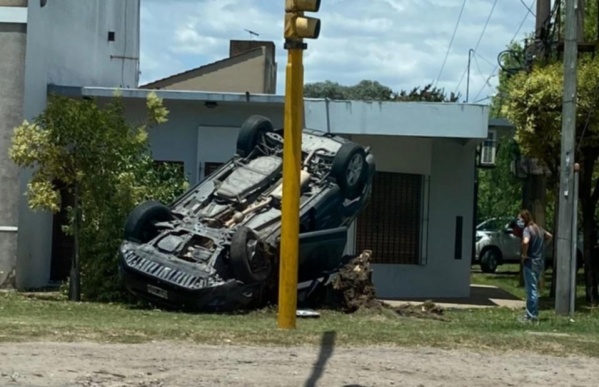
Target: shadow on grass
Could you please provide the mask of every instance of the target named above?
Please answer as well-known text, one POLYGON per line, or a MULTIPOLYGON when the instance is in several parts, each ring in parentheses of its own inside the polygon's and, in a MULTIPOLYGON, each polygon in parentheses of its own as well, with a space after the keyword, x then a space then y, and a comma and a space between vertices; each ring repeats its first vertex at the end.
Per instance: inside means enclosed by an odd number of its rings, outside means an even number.
MULTIPOLYGON (((525 292, 524 287, 519 285, 519 271, 511 271, 489 274, 480 274, 474 271, 473 272, 484 284, 491 284, 503 289, 507 292, 509 291, 519 293, 522 297, 517 297, 525 301, 525 292)), ((543 282, 540 288, 541 297, 539 299, 539 310, 555 310, 555 298, 549 296, 552 285, 553 277, 552 269, 549 268, 543 272, 543 282)), ((586 301, 584 290, 585 279, 584 274, 579 271, 577 274, 577 292, 575 302, 575 312, 590 313, 594 310, 586 301)))

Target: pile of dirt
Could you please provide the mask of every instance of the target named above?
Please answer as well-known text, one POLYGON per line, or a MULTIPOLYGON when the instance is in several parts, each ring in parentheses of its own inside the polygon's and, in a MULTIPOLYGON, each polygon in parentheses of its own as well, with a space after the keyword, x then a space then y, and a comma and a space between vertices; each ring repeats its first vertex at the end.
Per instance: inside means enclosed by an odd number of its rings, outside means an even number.
POLYGON ((380 301, 376 300, 375 289, 372 280, 372 270, 370 266, 372 251, 366 250, 359 255, 353 258, 341 268, 339 272, 333 279, 330 286, 340 309, 347 313, 352 313, 362 308, 377 308, 382 306, 380 301))
POLYGON ((341 268, 339 272, 332 280, 329 286, 326 307, 342 311, 346 313, 353 313, 362 310, 392 310, 399 316, 405 317, 426 318, 431 318, 441 320, 447 320, 443 315, 444 309, 430 301, 415 305, 409 303, 396 306, 392 306, 384 302, 377 299, 376 295, 375 288, 372 282, 372 271, 371 267, 372 255, 372 251, 368 250, 364 250, 361 254, 351 259, 341 268))

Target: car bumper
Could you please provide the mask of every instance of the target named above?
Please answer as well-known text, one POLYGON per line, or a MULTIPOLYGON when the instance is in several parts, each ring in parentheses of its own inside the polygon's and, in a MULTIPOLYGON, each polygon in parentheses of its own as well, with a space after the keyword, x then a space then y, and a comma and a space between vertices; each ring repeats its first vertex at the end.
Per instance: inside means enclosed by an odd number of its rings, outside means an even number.
POLYGON ((194 289, 177 285, 163 280, 155 276, 149 275, 128 266, 123 256, 119 253, 119 275, 122 283, 128 291, 138 297, 154 304, 168 308, 202 311, 225 311, 239 309, 248 305, 255 299, 253 295, 256 289, 256 285, 252 286, 243 284, 233 280, 214 286, 194 289))

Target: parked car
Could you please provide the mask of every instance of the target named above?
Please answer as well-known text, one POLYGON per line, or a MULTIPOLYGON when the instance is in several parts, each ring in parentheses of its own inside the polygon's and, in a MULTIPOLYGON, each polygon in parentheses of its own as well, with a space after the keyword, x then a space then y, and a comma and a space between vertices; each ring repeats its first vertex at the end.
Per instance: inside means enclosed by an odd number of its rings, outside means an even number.
MULTIPOLYGON (((264 301, 264 293, 277 287, 279 250, 281 231, 282 174, 284 134, 283 129, 275 130, 268 118, 253 115, 242 124, 237 140, 237 152, 231 159, 168 206, 152 201, 139 205, 128 217, 120 250, 119 267, 124 284, 129 291, 156 304, 180 308, 231 310, 264 301)), ((300 219, 299 230, 299 283, 304 284, 321 280, 339 268, 347 240, 347 228, 369 201, 375 169, 374 157, 367 148, 341 137, 305 128, 302 134, 300 219)))
MULTIPOLYGON (((480 264, 481 270, 486 273, 494 273, 499 265, 506 264, 519 264, 521 260, 521 238, 513 233, 516 226, 516 217, 498 217, 489 219, 479 224, 476 229, 475 242, 476 242, 474 263, 480 264)), ((546 268, 553 266, 553 242, 546 244, 544 259, 546 268)), ((579 236, 578 244, 577 259, 577 268, 581 268, 583 263, 581 250, 582 242, 579 236)))

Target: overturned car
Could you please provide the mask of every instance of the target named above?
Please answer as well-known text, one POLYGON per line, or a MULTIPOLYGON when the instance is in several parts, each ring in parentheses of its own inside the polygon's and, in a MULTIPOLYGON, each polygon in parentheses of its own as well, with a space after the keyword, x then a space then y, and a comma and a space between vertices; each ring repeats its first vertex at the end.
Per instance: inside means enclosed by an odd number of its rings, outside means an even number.
MULTIPOLYGON (((141 204, 132 211, 127 220, 119 253, 119 272, 126 288, 139 297, 162 306, 208 310, 229 310, 263 303, 276 294, 281 227, 283 143, 283 129, 275 130, 267 117, 251 116, 241 126, 237 141, 237 151, 233 158, 168 206, 154 201, 141 204)), ((341 137, 304 128, 302 139, 299 256, 299 284, 312 283, 339 269, 347 240, 347 228, 369 201, 375 167, 374 158, 367 148, 341 137)))

